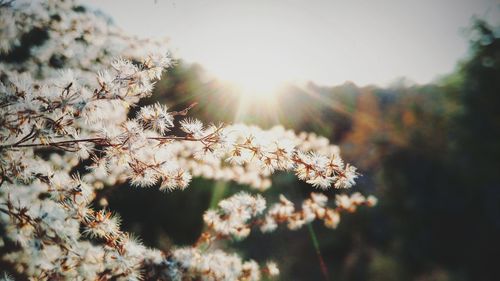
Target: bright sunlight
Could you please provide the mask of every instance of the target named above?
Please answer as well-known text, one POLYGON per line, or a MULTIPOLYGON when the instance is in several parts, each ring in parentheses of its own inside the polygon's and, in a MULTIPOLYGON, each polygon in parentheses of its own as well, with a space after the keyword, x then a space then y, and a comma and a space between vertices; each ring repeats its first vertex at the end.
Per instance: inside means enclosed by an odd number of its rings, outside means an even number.
POLYGON ((293 67, 289 62, 293 56, 287 50, 285 44, 259 33, 250 33, 245 36, 241 36, 237 39, 228 40, 224 40, 224 45, 228 51, 213 55, 217 57, 211 65, 209 70, 216 78, 227 82, 240 90, 242 95, 247 95, 255 99, 264 100, 268 101, 276 92, 280 85, 290 80, 293 75, 293 67), (266 42, 266 48, 263 52, 263 42, 266 42))

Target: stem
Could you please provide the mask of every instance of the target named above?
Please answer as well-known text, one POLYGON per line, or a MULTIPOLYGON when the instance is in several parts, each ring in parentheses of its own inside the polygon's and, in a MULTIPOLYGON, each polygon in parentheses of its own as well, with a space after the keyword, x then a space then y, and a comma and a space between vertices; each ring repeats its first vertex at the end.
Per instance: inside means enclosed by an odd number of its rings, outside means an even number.
POLYGON ((312 225, 313 224, 309 223, 307 224, 309 232, 309 233, 311 237, 316 254, 317 254, 320 265, 321 270, 325 280, 328 281, 330 280, 329 277, 328 269, 325 263, 321 253, 320 250, 319 242, 316 235, 312 225))
POLYGON ((20 144, 19 142, 14 144, 0 145, 0 149, 3 148, 10 148, 31 147, 52 146, 70 144, 82 142, 93 142, 93 143, 105 140, 102 138, 89 138, 87 139, 82 139, 68 140, 55 142, 43 143, 24 144, 20 144))
MULTIPOLYGON (((213 209, 216 208, 217 204, 221 199, 224 195, 227 188, 227 182, 221 181, 217 181, 214 185, 212 189, 211 197, 209 205, 209 209, 213 209)), ((211 236, 210 231, 207 231, 208 228, 206 224, 204 224, 203 229, 203 231, 197 242, 195 243, 195 247, 196 247, 200 244, 207 242, 205 246, 199 249, 203 252, 209 249, 212 243, 210 241, 213 239, 209 236, 211 236), (209 235, 207 237, 205 234, 209 235)))
MULTIPOLYGON (((55 147, 74 144, 75 143, 85 142, 89 142, 103 144, 106 142, 106 138, 94 138, 80 139, 60 141, 54 142, 25 144, 25 142, 35 137, 36 135, 34 126, 31 130, 25 137, 15 143, 10 144, 6 144, 0 145, 0 150, 13 148, 32 147, 40 147, 51 146, 55 147)), ((190 136, 170 136, 148 137, 147 139, 160 141, 167 140, 175 140, 198 141, 202 141, 207 137, 211 136, 213 133, 203 138, 198 139, 190 136)), ((186 116, 191 109, 197 105, 197 102, 191 104, 186 108, 180 111, 175 111, 169 113, 173 116, 186 116)), ((72 82, 63 90, 63 96, 65 92, 69 93, 69 89, 72 85, 72 82)), ((222 127, 222 126, 216 131, 217 133, 222 127)), ((41 116, 37 116, 40 117, 45 118, 47 117, 41 116)), ((112 146, 112 143, 107 145, 112 146)))
MULTIPOLYGON (((86 139, 79 139, 60 141, 44 143, 22 144, 18 143, 2 145, 0 145, 0 149, 11 148, 34 147, 43 147, 52 146, 69 145, 84 142, 88 142, 102 144, 106 142, 106 138, 88 138, 86 139)), ((196 141, 201 141, 201 139, 192 138, 187 136, 186 137, 178 136, 166 136, 164 137, 149 137, 146 139, 153 140, 159 140, 157 141, 166 140, 175 140, 196 141)), ((121 144, 116 144, 119 145, 121 144)))
POLYGON ((227 182, 221 181, 217 181, 214 186, 212 192, 209 208, 212 209, 216 207, 218 202, 219 202, 224 195, 227 187, 227 182))

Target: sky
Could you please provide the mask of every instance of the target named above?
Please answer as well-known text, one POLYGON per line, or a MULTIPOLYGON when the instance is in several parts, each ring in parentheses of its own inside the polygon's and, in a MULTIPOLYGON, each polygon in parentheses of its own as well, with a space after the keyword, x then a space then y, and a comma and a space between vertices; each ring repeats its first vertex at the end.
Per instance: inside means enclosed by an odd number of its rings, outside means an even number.
POLYGON ((472 15, 484 18, 496 24, 500 23, 500 2, 496 0, 246 0, 124 0, 120 1, 104 0, 92 0, 86 2, 108 14, 118 26, 131 33, 143 37, 169 37, 173 55, 186 61, 199 63, 210 73, 219 79, 243 84, 268 86, 287 81, 298 82, 311 81, 323 85, 335 85, 350 81, 362 85, 373 84, 384 86, 403 76, 416 83, 427 83, 439 76, 453 71, 458 60, 466 57, 468 45, 464 29, 470 26, 472 15))

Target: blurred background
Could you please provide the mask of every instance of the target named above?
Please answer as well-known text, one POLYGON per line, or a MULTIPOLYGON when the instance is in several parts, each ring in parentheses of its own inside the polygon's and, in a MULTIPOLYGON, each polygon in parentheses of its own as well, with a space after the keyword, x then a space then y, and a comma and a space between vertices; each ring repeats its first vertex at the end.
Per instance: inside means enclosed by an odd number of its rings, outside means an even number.
MULTIPOLYGON (((282 229, 270 235, 255 232, 242 242, 227 243, 243 256, 261 261, 274 260, 281 266, 281 280, 497 280, 500 255, 500 48, 499 2, 494 1, 413 1, 403 4, 397 1, 360 1, 358 8, 340 4, 334 7, 320 5, 315 1, 269 1, 267 5, 260 0, 252 4, 201 4, 196 1, 158 1, 140 5, 151 7, 146 12, 137 8, 137 19, 124 18, 123 13, 130 12, 130 1, 117 5, 116 1, 90 1, 127 29, 146 36, 159 36, 171 31, 176 63, 158 84, 152 98, 144 100, 143 105, 161 101, 176 110, 198 103, 189 113, 205 122, 242 122, 256 124, 266 128, 279 124, 293 130, 314 132, 339 145, 344 159, 356 166, 363 175, 351 192, 377 195, 380 205, 343 216, 339 228, 333 231, 318 223, 298 231, 282 229), (323 275, 319 263, 319 255, 325 261, 329 273, 323 275), (314 247, 313 239, 319 244, 319 251, 314 247), (153 13, 149 19, 141 14, 153 13)), ((163 193, 156 188, 144 189, 121 186, 104 190, 97 199, 106 197, 112 209, 121 214, 124 228, 140 237, 146 245, 168 250, 171 245, 191 245, 202 231, 202 213, 221 199, 249 187, 195 178, 188 190, 163 193)), ((293 202, 301 202, 312 189, 289 174, 280 173, 273 176, 273 186, 262 194, 272 202, 280 193, 285 193, 293 202)), ((332 199, 338 191, 329 190, 325 192, 332 199)))

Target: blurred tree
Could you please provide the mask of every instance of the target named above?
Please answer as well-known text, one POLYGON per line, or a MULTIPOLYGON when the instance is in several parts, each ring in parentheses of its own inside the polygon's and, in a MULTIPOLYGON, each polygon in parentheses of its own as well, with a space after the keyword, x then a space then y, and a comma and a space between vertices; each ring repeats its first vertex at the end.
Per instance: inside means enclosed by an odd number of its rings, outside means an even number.
POLYGON ((439 90, 446 92, 447 101, 437 100, 415 106, 417 123, 406 132, 411 134, 409 145, 394 152, 384 160, 383 184, 386 188, 381 199, 384 213, 389 217, 393 239, 389 247, 400 258, 407 271, 413 275, 431 277, 433 271, 445 268, 454 279, 481 280, 496 280, 495 264, 500 258, 500 186, 498 175, 500 164, 500 110, 500 80, 500 39, 484 21, 476 21, 473 30, 475 37, 471 43, 473 55, 459 67, 458 76, 443 80, 439 90), (454 108, 451 112, 445 108, 454 108))

